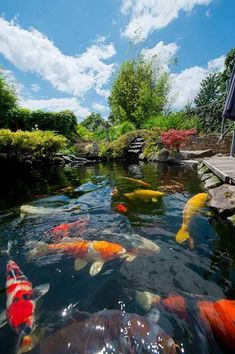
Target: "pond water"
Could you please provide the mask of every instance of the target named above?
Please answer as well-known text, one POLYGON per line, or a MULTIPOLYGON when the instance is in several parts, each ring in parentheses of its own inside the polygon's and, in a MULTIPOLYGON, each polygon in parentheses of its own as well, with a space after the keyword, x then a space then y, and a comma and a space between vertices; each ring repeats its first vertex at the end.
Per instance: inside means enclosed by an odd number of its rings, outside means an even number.
MULTIPOLYGON (((104 309, 114 310, 146 316, 146 311, 136 300, 136 291, 142 292, 147 291, 165 298, 175 294, 182 296, 186 300, 187 319, 163 307, 159 307, 159 317, 158 325, 177 343, 177 352, 188 353, 226 353, 230 352, 217 339, 213 331, 203 325, 198 315, 197 300, 215 301, 219 299, 235 299, 234 281, 235 277, 235 254, 234 231, 204 210, 204 213, 195 215, 190 224, 190 234, 195 243, 193 248, 187 244, 176 244, 175 236, 181 225, 183 208, 190 197, 202 191, 198 177, 195 170, 174 165, 143 163, 132 164, 98 164, 76 168, 60 168, 41 175, 21 179, 13 176, 3 176, 0 188, 0 247, 3 252, 7 247, 8 241, 12 241, 11 256, 34 286, 50 282, 50 290, 37 304, 37 328, 41 329, 40 338, 52 333, 58 328, 67 326, 67 319, 71 319, 76 310, 93 314, 104 309), (138 241, 133 234, 137 234, 160 246, 160 252, 151 252, 141 253, 131 262, 127 262, 123 259, 115 259, 105 263, 101 271, 95 276, 91 277, 89 272, 90 264, 79 271, 74 270, 74 258, 68 255, 63 256, 56 254, 33 258, 28 257, 29 251, 36 247, 36 242, 52 242, 48 232, 57 225, 74 222, 80 220, 85 220, 82 231, 85 238, 98 239, 108 237, 108 241, 119 242, 125 247, 138 245, 138 241), (123 195, 138 188, 144 188, 133 183, 121 176, 136 178, 149 183, 154 190, 165 190, 165 196, 157 201, 129 200, 123 195), (25 204, 37 207, 40 213, 20 215, 20 207, 25 204), (118 212, 117 207, 121 202, 127 207, 126 213, 118 212), (111 194, 117 187, 118 193, 111 194), (122 235, 130 237, 125 240, 122 235)), ((0 354, 13 354, 18 336, 7 326, 0 328, 0 354)), ((5 309, 5 272, 7 256, 3 254, 0 258, 0 308, 5 309)), ((69 345, 67 350, 52 352, 52 354, 79 353, 122 353, 120 349, 115 351, 114 347, 101 351, 93 346, 93 351, 69 351, 69 345)), ((123 350, 123 353, 156 353, 162 351, 138 348, 133 351, 123 350)), ((30 353, 50 353, 50 349, 44 350, 35 348, 30 353)), ((93 333, 88 330, 88 334, 91 338, 93 333)), ((71 332, 71 342, 75 334, 71 332)))

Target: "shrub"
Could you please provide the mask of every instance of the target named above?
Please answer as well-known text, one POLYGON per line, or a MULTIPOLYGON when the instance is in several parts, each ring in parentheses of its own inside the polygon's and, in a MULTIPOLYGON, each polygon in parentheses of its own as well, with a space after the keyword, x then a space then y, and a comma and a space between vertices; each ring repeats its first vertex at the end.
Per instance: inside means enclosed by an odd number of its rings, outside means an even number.
POLYGON ((161 136, 162 142, 166 148, 168 148, 172 150, 177 150, 178 152, 181 143, 183 143, 186 139, 188 137, 196 134, 196 130, 195 129, 187 130, 176 130, 172 129, 170 130, 162 133, 161 136))
POLYGON ((113 126, 109 129, 109 139, 112 141, 131 131, 135 130, 135 125, 130 122, 127 121, 120 124, 113 126))
POLYGON ((78 135, 81 139, 86 141, 90 141, 94 140, 95 136, 95 134, 82 125, 81 124, 77 124, 76 129, 78 135))
POLYGON ((0 153, 6 153, 10 155, 18 156, 20 159, 27 155, 31 156, 32 158, 45 157, 49 156, 66 147, 66 138, 55 134, 50 131, 41 132, 43 131, 25 132, 18 130, 17 132, 13 132, 7 129, 2 129, 0 132, 0 153))
POLYGON ((193 128, 198 129, 199 120, 198 117, 194 116, 189 116, 184 112, 175 112, 165 116, 160 115, 151 117, 142 124, 142 128, 146 129, 150 129, 154 127, 158 127, 163 130, 178 129, 191 129, 193 128))

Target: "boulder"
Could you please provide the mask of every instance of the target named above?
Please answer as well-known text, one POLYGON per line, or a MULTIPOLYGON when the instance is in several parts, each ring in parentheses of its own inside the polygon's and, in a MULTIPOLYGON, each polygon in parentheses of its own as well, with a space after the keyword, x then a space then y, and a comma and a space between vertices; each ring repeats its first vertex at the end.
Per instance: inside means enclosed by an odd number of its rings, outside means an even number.
POLYGON ((209 195, 210 193, 211 198, 208 205, 217 211, 223 216, 231 216, 235 214, 235 185, 224 184, 220 186, 209 190, 209 195))
POLYGON ((204 165, 203 167, 198 170, 198 174, 200 178, 201 177, 206 173, 210 173, 210 171, 207 166, 204 165))
POLYGON ((212 174, 212 177, 208 178, 205 182, 205 189, 209 189, 217 187, 221 185, 222 183, 222 181, 216 176, 212 174))
POLYGON ((210 157, 214 155, 213 150, 209 149, 208 150, 204 150, 190 151, 181 151, 181 153, 183 157, 183 159, 195 159, 207 157, 210 157))
POLYGON ((209 179, 215 176, 214 175, 213 173, 206 173, 202 175, 201 180, 204 182, 209 179))
POLYGON ((155 159, 151 161, 167 162, 168 162, 170 153, 169 150, 168 150, 164 148, 162 149, 156 154, 152 155, 151 160, 153 156, 154 158, 155 159))

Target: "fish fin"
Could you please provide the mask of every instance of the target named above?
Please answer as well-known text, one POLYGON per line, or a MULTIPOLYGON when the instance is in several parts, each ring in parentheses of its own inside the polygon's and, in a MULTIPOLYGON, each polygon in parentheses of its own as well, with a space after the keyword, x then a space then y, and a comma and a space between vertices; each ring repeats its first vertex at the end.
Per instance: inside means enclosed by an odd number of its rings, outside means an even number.
POLYGON ((46 284, 42 284, 34 288, 33 291, 32 298, 36 300, 37 300, 41 297, 45 295, 49 290, 50 288, 50 284, 48 283, 44 283, 46 284))
POLYGON ((182 243, 186 241, 186 240, 190 238, 190 236, 187 228, 184 224, 178 232, 176 236, 176 242, 181 244, 182 243))
POLYGON ((17 349, 16 354, 20 354, 32 351, 40 341, 43 337, 45 332, 44 330, 38 327, 29 335, 25 336, 24 335, 21 339, 17 349))
POLYGON ((131 262, 135 260, 137 256, 136 254, 132 254, 132 253, 127 252, 121 256, 120 257, 121 259, 125 259, 126 262, 131 262))
POLYGON ((76 271, 80 271, 82 269, 87 265, 87 261, 77 258, 76 259, 74 263, 74 268, 76 271))
POLYGON ((7 323, 6 312, 4 309, 0 314, 0 328, 4 327, 7 323))
POLYGON ((104 262, 102 261, 97 261, 93 262, 93 263, 90 269, 90 275, 93 276, 97 275, 101 270, 104 264, 104 262))
POLYGON ((136 291, 135 296, 136 301, 146 312, 150 310, 153 304, 154 305, 155 305, 159 303, 161 299, 160 296, 154 294, 146 291, 142 292, 138 291, 136 291))

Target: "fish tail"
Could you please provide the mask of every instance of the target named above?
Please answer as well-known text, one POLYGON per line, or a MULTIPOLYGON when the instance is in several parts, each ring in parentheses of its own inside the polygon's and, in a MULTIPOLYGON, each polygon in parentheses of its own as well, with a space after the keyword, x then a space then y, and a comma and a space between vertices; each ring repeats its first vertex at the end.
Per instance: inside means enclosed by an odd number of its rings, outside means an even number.
POLYGON ((186 240, 190 238, 190 235, 189 234, 187 225, 183 224, 179 231, 178 232, 176 236, 176 242, 181 244, 182 243, 186 241, 186 240))
POLYGON ((31 249, 30 250, 27 254, 27 259, 30 261, 48 254, 49 252, 48 244, 44 242, 40 241, 38 242, 32 241, 28 243, 27 242, 27 246, 31 249))

